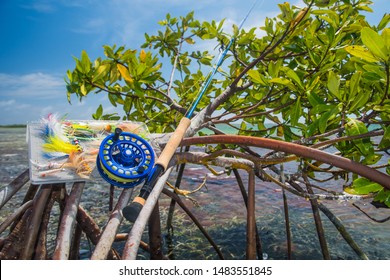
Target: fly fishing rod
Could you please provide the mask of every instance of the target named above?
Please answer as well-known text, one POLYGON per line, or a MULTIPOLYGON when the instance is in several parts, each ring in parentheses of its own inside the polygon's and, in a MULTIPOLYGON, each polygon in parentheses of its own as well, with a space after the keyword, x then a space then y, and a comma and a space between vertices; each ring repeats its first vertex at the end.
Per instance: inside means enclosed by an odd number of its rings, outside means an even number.
MULTIPOLYGON (((218 69, 222 64, 230 48, 235 40, 235 36, 233 36, 224 50, 211 73, 202 88, 198 95, 183 118, 180 120, 179 124, 167 143, 156 162, 140 191, 139 195, 127 206, 123 210, 123 215, 128 221, 135 222, 149 195, 153 189, 158 179, 166 170, 172 157, 179 146, 187 130, 191 123, 191 119, 198 105, 211 83, 215 74, 218 72, 218 69)), ((252 6, 238 27, 238 31, 239 31, 259 0, 257 0, 252 6)))

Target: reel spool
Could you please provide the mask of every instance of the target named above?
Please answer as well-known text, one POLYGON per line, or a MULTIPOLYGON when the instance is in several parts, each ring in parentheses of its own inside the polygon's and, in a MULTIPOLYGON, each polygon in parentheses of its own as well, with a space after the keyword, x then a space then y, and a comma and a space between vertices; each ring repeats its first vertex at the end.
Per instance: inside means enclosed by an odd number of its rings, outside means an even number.
POLYGON ((134 134, 122 131, 121 129, 117 128, 114 134, 107 136, 101 143, 97 159, 97 168, 103 179, 113 185, 124 188, 132 188, 139 184, 146 178, 153 167, 154 163, 154 153, 152 147, 142 138, 134 134))

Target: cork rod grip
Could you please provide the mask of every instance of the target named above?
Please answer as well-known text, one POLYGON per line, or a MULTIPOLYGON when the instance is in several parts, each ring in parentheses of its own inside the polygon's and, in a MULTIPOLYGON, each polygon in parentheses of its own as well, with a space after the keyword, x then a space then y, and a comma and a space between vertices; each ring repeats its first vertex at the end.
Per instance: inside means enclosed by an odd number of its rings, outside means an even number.
POLYGON ((185 117, 183 118, 182 118, 178 126, 173 134, 170 138, 165 147, 161 153, 157 161, 156 160, 156 164, 163 166, 164 170, 166 170, 171 159, 176 150, 180 144, 187 130, 191 123, 191 119, 185 117))

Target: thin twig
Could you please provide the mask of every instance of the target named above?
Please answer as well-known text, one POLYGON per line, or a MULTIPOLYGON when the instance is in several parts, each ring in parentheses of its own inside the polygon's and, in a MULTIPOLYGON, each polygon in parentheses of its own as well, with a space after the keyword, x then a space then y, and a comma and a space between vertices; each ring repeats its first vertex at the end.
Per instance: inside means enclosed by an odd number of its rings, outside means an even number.
POLYGON ((179 196, 173 192, 170 191, 164 188, 161 192, 168 196, 172 199, 176 201, 179 205, 186 213, 196 225, 213 247, 217 253, 220 258, 220 259, 224 259, 224 257, 218 246, 214 241, 212 238, 204 228, 196 217, 187 207, 183 202, 179 196))
POLYGON ((23 172, 8 185, 4 187, 0 190, 0 209, 11 199, 13 195, 21 189, 29 180, 29 169, 27 169, 23 172))
POLYGON ((7 217, 7 218, 0 226, 0 234, 11 224, 17 219, 22 216, 27 209, 31 208, 33 201, 31 200, 25 203, 16 210, 15 209, 14 213, 7 217))
POLYGON ((355 252, 361 259, 363 259, 367 260, 368 258, 366 254, 362 251, 358 245, 349 234, 345 227, 342 224, 341 220, 334 215, 330 210, 321 203, 317 203, 319 208, 329 219, 331 221, 348 244, 355 252))

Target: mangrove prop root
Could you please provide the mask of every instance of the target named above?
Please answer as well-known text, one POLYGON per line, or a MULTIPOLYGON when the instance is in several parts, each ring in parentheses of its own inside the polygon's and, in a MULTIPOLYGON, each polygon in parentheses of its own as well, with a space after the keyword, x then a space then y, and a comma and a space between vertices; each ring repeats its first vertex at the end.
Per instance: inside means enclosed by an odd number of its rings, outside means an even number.
POLYGON ((286 192, 283 188, 282 190, 283 202, 284 209, 285 225, 286 231, 287 249, 287 257, 290 261, 292 258, 292 244, 291 231, 289 214, 288 203, 286 192))
POLYGON ((390 216, 382 219, 378 219, 371 216, 357 205, 358 204, 354 203, 352 205, 365 215, 367 217, 371 220, 377 223, 382 223, 386 222, 390 220, 390 216))
POLYGON ((16 178, 7 186, 3 187, 0 191, 0 209, 12 198, 14 194, 20 190, 29 180, 29 169, 27 169, 23 172, 16 178))
MULTIPOLYGON (((173 220, 173 216, 175 209, 176 201, 173 199, 171 199, 171 203, 169 204, 169 208, 166 226, 168 234, 167 235, 168 256, 173 256, 172 232, 173 228, 172 226, 173 220)), ((183 163, 181 165, 180 163, 179 171, 176 178, 175 187, 176 189, 180 189, 181 181, 183 178, 184 170, 187 164, 183 163)), ((187 152, 190 150, 190 146, 184 147, 184 151, 187 152)))
POLYGON ((128 203, 132 194, 133 189, 124 189, 121 194, 115 207, 109 218, 107 225, 104 230, 101 234, 99 240, 96 245, 95 249, 91 257, 92 260, 99 260, 106 259, 111 249, 111 247, 115 239, 118 228, 123 219, 122 210, 128 203))
MULTIPOLYGON (((287 250, 287 259, 291 260, 292 258, 292 245, 291 232, 290 221, 289 212, 288 201, 286 193, 286 189, 282 188, 282 195, 284 212, 284 216, 286 232, 287 250)), ((281 184, 285 184, 284 163, 280 164, 280 173, 279 173, 281 184)))
MULTIPOLYGON (((242 195, 244 202, 246 207, 248 207, 248 195, 246 191, 241 177, 237 169, 233 169, 233 172, 235 176, 242 195)), ((256 247, 258 259, 263 259, 263 254, 261 241, 257 225, 254 226, 256 226, 255 231, 256 229, 256 247)))
POLYGON ((122 253, 122 259, 129 259, 134 260, 136 259, 139 246, 141 239, 147 223, 157 201, 158 200, 168 178, 172 171, 172 167, 169 167, 162 175, 157 182, 145 203, 137 219, 134 223, 127 240, 122 253))
POLYGON ((161 193, 163 193, 176 201, 176 203, 180 206, 196 225, 202 233, 212 246, 217 253, 220 259, 224 260, 224 257, 218 246, 211 237, 201 224, 194 214, 190 211, 177 194, 164 188, 161 193))
POLYGON ((296 155, 305 158, 314 159, 343 169, 360 175, 377 183, 390 190, 390 176, 386 174, 374 169, 346 158, 324 152, 324 151, 293 143, 271 139, 247 136, 227 135, 215 135, 213 136, 207 136, 186 138, 182 140, 181 145, 184 146, 199 144, 231 144, 251 146, 270 149, 296 155))
MULTIPOLYGON (((115 241, 113 242, 119 242, 126 241, 128 238, 128 233, 117 233, 115 237, 115 241)), ((149 245, 146 242, 142 241, 140 243, 140 248, 147 252, 151 252, 150 251, 149 245)))
POLYGON ((80 182, 78 183, 74 183, 70 194, 66 202, 66 205, 61 219, 61 223, 57 238, 57 242, 55 250, 53 254, 53 259, 61 260, 68 259, 69 257, 71 243, 73 232, 76 222, 77 211, 85 183, 86 182, 80 182))
POLYGON ((1 233, 17 219, 23 215, 25 211, 31 207, 32 207, 33 201, 31 200, 25 203, 16 210, 12 215, 8 216, 6 220, 0 225, 0 233, 1 233))
POLYGON ((75 260, 79 259, 80 246, 82 235, 82 230, 81 226, 77 223, 76 223, 74 235, 73 235, 71 247, 70 246, 69 260, 75 260))
POLYGON ((4 241, 3 247, 0 253, 0 260, 10 259, 9 260, 15 259, 19 259, 21 252, 23 248, 23 243, 24 236, 27 232, 26 228, 31 217, 32 208, 28 208, 24 213, 22 217, 15 226, 12 231, 7 237, 4 241))
POLYGON ((25 260, 32 259, 37 240, 43 215, 46 205, 47 201, 50 196, 52 189, 51 185, 43 185, 37 193, 33 203, 32 210, 32 216, 27 229, 28 233, 25 236, 25 241, 23 250, 21 254, 20 259, 25 260))
POLYGON ((342 224, 342 223, 339 218, 338 218, 326 207, 321 203, 318 203, 318 205, 319 209, 323 212, 334 225, 339 232, 347 243, 355 252, 361 259, 368 260, 368 259, 367 255, 363 252, 356 242, 355 242, 346 229, 342 224))
POLYGON ((47 241, 48 228, 50 217, 51 212, 58 196, 60 191, 58 190, 57 185, 53 185, 54 187, 51 193, 51 195, 47 202, 47 204, 45 210, 43 214, 42 221, 39 233, 38 242, 35 252, 34 259, 39 260, 44 260, 49 258, 47 254, 47 249, 46 245, 47 241))
POLYGON ((92 244, 96 245, 98 243, 100 235, 101 235, 101 231, 99 227, 93 219, 82 206, 78 206, 77 217, 77 221, 80 225, 85 233, 86 233, 87 237, 91 240, 92 244))
POLYGON ((57 190, 53 184, 53 189, 51 193, 51 195, 46 204, 44 212, 42 216, 42 220, 39 233, 37 245, 35 250, 34 259, 39 260, 44 260, 48 258, 47 253, 47 246, 46 248, 47 238, 48 228, 51 210, 54 205, 56 196, 58 191, 57 190))
MULTIPOLYGON (((310 199, 313 215, 318 236, 321 248, 322 254, 324 259, 328 260, 331 259, 326 240, 323 226, 319 211, 318 205, 318 201, 314 199, 310 199)), ((308 192, 312 194, 313 194, 313 192, 310 186, 308 184, 307 186, 308 192)))
POLYGON ((111 184, 110 186, 109 195, 109 211, 111 212, 113 209, 114 200, 114 196, 115 186, 111 184))
POLYGON ((162 243, 161 232, 160 216, 159 205, 158 200, 153 210, 149 219, 148 225, 149 229, 148 234, 149 232, 150 259, 155 260, 162 260, 163 256, 161 247, 162 243))
POLYGON ((247 255, 247 259, 256 259, 256 243, 255 226, 256 222, 255 217, 255 175, 253 171, 252 172, 248 172, 248 178, 249 176, 248 185, 248 196, 247 219, 247 247, 246 251, 247 255))
MULTIPOLYGON (((99 227, 93 219, 82 206, 78 206, 77 217, 77 221, 81 227, 83 231, 87 236, 90 241, 91 241, 93 245, 96 245, 99 241, 101 235, 101 231, 99 227)), ((120 259, 120 257, 114 249, 110 249, 107 259, 120 259)))
POLYGON ((28 201, 33 199, 39 189, 39 185, 34 184, 30 184, 24 197, 22 204, 23 204, 28 201))
MULTIPOLYGON (((23 200, 22 205, 29 201, 31 201, 35 198, 34 197, 39 189, 39 185, 30 184, 25 195, 23 200)), ((10 231, 14 230, 13 229, 19 221, 20 217, 19 218, 18 217, 10 228, 10 231)))

